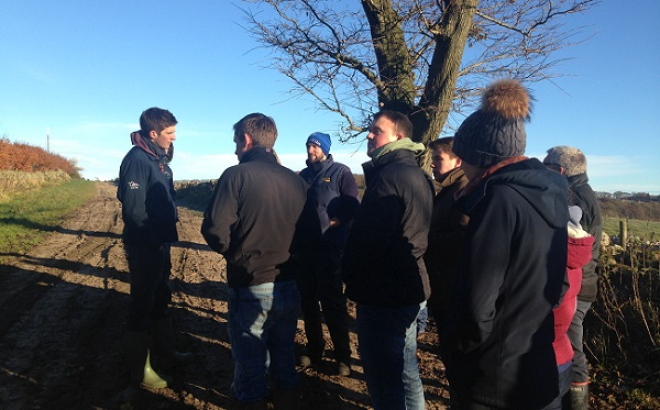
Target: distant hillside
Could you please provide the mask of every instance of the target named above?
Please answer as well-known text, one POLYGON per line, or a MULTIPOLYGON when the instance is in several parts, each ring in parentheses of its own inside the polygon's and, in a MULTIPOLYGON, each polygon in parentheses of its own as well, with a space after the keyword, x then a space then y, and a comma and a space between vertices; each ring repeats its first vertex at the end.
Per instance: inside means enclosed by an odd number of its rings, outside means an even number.
POLYGON ((660 202, 654 201, 648 201, 629 199, 621 199, 599 198, 599 202, 602 218, 614 218, 657 221, 660 221, 660 202))

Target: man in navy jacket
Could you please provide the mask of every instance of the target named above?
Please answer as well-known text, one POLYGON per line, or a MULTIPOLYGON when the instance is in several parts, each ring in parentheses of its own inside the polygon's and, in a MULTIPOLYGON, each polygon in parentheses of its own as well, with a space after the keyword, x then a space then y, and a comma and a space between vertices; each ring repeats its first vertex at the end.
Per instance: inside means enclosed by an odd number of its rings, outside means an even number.
POLYGON ((305 256, 307 269, 299 275, 298 282, 301 298, 301 306, 304 319, 307 339, 307 353, 300 357, 300 365, 307 366, 319 364, 325 348, 325 343, 323 337, 320 304, 334 347, 334 357, 337 363, 337 373, 342 376, 350 376, 351 351, 349 337, 349 320, 340 272, 342 256, 351 223, 359 207, 358 188, 350 169, 345 165, 335 162, 330 152, 331 140, 328 134, 316 132, 308 137, 306 144, 308 156, 307 167, 298 174, 310 185, 308 193, 309 199, 316 208, 321 225, 322 234, 321 245, 305 256))
POLYGON ((163 358, 163 363, 170 365, 189 362, 192 357, 189 353, 180 353, 175 350, 171 319, 166 311, 172 299, 169 278, 171 272, 170 245, 178 240, 176 225, 178 221, 172 173, 169 163, 173 156, 173 142, 176 138, 176 119, 171 112, 155 107, 144 111, 140 118, 141 130, 131 133, 131 140, 134 146, 127 154, 121 163, 117 196, 121 202, 124 227, 122 236, 130 273, 130 288, 131 300, 129 304, 128 320, 124 343, 131 376, 131 386, 136 387, 141 384, 154 388, 164 388, 168 383, 150 367, 149 330, 153 340, 153 350, 163 358))

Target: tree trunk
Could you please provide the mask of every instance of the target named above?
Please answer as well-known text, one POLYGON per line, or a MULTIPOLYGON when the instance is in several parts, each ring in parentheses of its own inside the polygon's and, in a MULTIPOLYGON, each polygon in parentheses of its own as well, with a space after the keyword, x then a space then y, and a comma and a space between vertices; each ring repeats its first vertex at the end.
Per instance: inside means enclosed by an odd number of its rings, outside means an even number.
MULTIPOLYGON (((436 46, 434 51, 424 92, 419 103, 419 108, 411 117, 414 127, 414 140, 423 143, 427 146, 430 141, 437 139, 440 135, 450 112, 463 54, 470 31, 478 2, 478 0, 464 0, 462 1, 446 1, 447 8, 444 12, 436 34, 436 46)), ((420 159, 420 166, 427 171, 430 171, 431 154, 427 149, 425 153, 420 159)))
MULTIPOLYGON (((378 65, 381 83, 378 89, 380 108, 392 109, 406 113, 413 123, 413 130, 412 140, 428 145, 430 141, 438 138, 447 119, 454 96, 454 91, 463 54, 477 6, 478 0, 447 1, 443 2, 446 8, 443 12, 441 20, 434 29, 436 44, 430 66, 424 91, 418 103, 414 101, 415 94, 414 75, 404 34, 398 16, 390 0, 363 0, 362 4, 371 28, 371 32, 378 65)), ((430 155, 428 150, 419 159, 420 164, 428 173, 430 170, 430 155)))

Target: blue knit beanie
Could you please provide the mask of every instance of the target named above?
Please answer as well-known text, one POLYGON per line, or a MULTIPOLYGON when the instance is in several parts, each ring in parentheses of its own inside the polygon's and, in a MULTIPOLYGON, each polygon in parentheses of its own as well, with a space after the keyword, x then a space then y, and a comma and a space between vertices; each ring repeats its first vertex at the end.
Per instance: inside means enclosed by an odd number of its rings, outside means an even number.
POLYGON ((315 132, 308 137, 306 144, 313 144, 320 147, 323 152, 326 156, 329 154, 331 145, 331 139, 330 135, 323 133, 319 132, 315 132))

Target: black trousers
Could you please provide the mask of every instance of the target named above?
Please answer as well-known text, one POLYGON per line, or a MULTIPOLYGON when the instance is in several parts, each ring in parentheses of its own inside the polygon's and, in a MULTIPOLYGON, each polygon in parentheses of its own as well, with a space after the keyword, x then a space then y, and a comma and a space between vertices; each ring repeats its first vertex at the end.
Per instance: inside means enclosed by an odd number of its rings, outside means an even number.
POLYGON ((349 318, 340 274, 342 254, 341 250, 329 248, 319 248, 307 261, 305 270, 298 278, 298 286, 301 298, 301 306, 307 339, 307 355, 314 360, 319 360, 323 353, 325 346, 322 329, 322 316, 324 317, 334 346, 335 360, 349 364, 351 356, 349 337, 349 318))
POLYGON ((165 244, 157 248, 153 245, 133 244, 125 244, 124 246, 129 267, 130 277, 130 295, 131 299, 129 304, 127 328, 130 331, 144 331, 149 329, 150 321, 161 319, 167 316, 167 309, 172 297, 172 293, 169 284, 169 278, 171 273, 170 244, 165 244))

